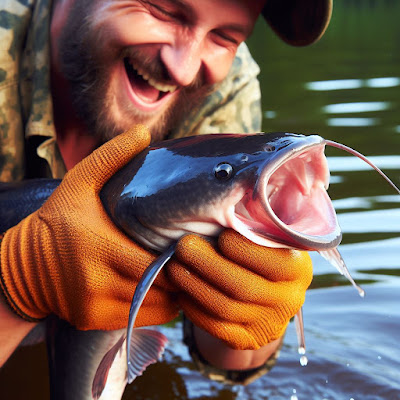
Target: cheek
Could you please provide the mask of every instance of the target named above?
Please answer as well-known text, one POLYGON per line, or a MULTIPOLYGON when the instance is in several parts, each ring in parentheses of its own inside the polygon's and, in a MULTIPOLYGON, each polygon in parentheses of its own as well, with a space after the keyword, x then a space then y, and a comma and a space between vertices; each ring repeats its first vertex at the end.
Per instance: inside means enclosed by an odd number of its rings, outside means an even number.
POLYGON ((206 72, 206 78, 209 83, 213 84, 218 83, 225 79, 228 74, 231 67, 236 54, 236 51, 223 48, 215 48, 216 46, 212 49, 208 49, 207 55, 204 59, 204 64, 206 72))

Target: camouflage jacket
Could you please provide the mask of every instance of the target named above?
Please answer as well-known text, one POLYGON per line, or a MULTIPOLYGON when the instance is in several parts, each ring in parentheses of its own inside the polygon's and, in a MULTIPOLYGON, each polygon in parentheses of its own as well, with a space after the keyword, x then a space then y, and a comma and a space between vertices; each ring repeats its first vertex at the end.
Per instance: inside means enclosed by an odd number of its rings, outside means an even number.
MULTIPOLYGON (((56 141, 56 134, 52 116, 52 103, 50 91, 49 56, 49 35, 51 0, 10 0, 2 4, 0 12, 0 181, 10 181, 33 177, 50 176, 57 178, 63 177, 66 171, 56 141)), ((257 78, 259 69, 244 43, 239 48, 238 52, 228 76, 202 104, 191 112, 171 133, 170 137, 181 137, 195 134, 225 132, 255 132, 261 130, 260 90, 257 78)))

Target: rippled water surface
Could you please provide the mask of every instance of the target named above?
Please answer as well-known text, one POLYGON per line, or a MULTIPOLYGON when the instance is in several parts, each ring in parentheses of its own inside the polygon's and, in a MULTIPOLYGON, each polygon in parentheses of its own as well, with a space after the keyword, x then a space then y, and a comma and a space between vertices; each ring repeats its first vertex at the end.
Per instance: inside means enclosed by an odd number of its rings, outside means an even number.
MULTIPOLYGON (((315 276, 304 306, 304 313, 308 363, 306 367, 300 367, 294 325, 290 324, 278 364, 270 373, 247 387, 229 387, 209 381, 194 370, 186 350, 181 341, 181 325, 163 329, 171 341, 163 362, 150 367, 143 376, 127 389, 123 399, 188 399, 351 400, 400 400, 400 198, 379 176, 358 160, 336 149, 327 149, 332 176, 330 191, 344 235, 340 250, 354 278, 367 291, 364 299, 325 261, 315 253, 313 257, 315 276)), ((306 49, 294 49, 282 44, 272 36, 263 23, 259 24, 250 43, 263 70, 261 77, 263 91, 264 131, 287 131, 319 134, 326 138, 344 143, 367 155, 391 177, 396 184, 400 186, 400 119, 399 115, 400 81, 400 27, 397 20, 400 13, 400 2, 380 0, 373 1, 337 0, 331 25, 325 36, 318 44, 306 49)), ((14 357, 0 375, 0 399, 47 399, 47 379, 44 373, 38 373, 37 355, 41 349, 35 348, 26 363, 14 357)))

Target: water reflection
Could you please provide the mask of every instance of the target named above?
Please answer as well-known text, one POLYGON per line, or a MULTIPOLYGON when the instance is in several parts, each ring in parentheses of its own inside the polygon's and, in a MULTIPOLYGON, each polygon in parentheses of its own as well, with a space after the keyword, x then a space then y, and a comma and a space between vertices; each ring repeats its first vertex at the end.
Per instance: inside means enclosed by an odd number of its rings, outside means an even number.
POLYGON ((351 103, 342 103, 330 104, 322 107, 323 112, 332 114, 339 113, 354 113, 367 112, 387 110, 391 107, 391 102, 353 102, 351 103))
MULTIPOLYGON (((354 209, 369 209, 373 208, 376 204, 381 203, 390 203, 395 204, 400 203, 400 195, 388 195, 384 196, 359 197, 350 197, 342 199, 333 200, 333 204, 336 211, 354 209)), ((400 226, 399 229, 400 232, 400 226)))
POLYGON ((352 118, 331 118, 327 119, 326 123, 328 126, 337 127, 365 127, 378 125, 380 123, 380 119, 374 118, 361 118, 356 117, 352 118))
POLYGON ((326 91, 339 90, 356 89, 364 87, 375 88, 388 88, 400 86, 400 77, 379 77, 381 78, 357 79, 341 79, 320 81, 308 82, 304 85, 307 90, 318 91, 326 91))

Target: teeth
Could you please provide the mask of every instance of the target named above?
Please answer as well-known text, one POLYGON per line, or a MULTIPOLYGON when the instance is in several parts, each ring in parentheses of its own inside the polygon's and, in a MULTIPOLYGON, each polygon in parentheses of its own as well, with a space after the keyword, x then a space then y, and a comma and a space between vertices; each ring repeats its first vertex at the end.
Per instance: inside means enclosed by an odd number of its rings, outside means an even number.
POLYGON ((129 60, 130 65, 135 69, 138 74, 152 86, 156 89, 163 92, 173 92, 177 89, 177 85, 170 85, 163 83, 157 82, 154 78, 150 77, 148 73, 144 71, 129 60))

